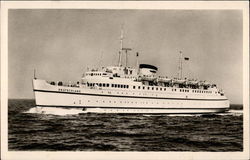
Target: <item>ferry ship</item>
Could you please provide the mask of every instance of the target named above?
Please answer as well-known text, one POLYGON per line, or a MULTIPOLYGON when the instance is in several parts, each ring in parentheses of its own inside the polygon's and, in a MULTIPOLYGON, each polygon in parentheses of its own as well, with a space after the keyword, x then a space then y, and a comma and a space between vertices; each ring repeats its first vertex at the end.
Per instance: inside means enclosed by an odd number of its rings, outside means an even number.
POLYGON ((61 82, 62 81, 56 82, 39 79, 34 75, 33 84, 33 89, 35 97, 36 105, 38 108, 43 109, 49 107, 57 107, 71 109, 78 109, 80 113, 130 113, 157 114, 176 114, 199 113, 207 113, 224 112, 229 109, 229 101, 222 90, 217 88, 216 84, 212 84, 205 81, 200 81, 192 79, 182 78, 182 60, 189 60, 188 56, 184 58, 182 52, 180 52, 178 71, 178 78, 171 78, 164 76, 157 76, 158 67, 148 64, 139 64, 138 61, 139 53, 137 52, 135 56, 136 60, 136 67, 129 67, 127 64, 127 53, 132 49, 123 47, 123 35, 121 33, 118 65, 103 67, 100 69, 88 69, 83 75, 80 81, 74 84, 61 82), (123 64, 122 58, 125 53, 125 64, 123 64))

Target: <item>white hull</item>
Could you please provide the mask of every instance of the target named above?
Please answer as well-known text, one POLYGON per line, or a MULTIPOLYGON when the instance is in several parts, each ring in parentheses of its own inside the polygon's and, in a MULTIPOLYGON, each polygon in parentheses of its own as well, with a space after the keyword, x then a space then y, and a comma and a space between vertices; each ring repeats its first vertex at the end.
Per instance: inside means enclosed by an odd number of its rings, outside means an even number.
POLYGON ((117 113, 134 114, 140 113, 145 114, 185 114, 204 113, 208 113, 225 112, 227 110, 223 109, 188 109, 137 109, 125 109, 121 108, 117 109, 101 108, 88 108, 82 113, 117 113))
POLYGON ((223 97, 207 97, 197 96, 189 94, 188 96, 179 94, 178 95, 164 94, 160 94, 153 97, 148 97, 142 94, 141 95, 137 92, 128 91, 121 92, 121 90, 117 91, 94 89, 79 88, 73 87, 52 86, 41 80, 34 80, 34 91, 35 95, 36 105, 42 107, 54 107, 73 108, 77 108, 84 113, 90 112, 101 113, 144 113, 148 114, 151 113, 155 114, 166 113, 172 113, 176 114, 183 113, 205 113, 222 112, 228 110, 229 106, 229 101, 223 97), (67 91, 63 90, 67 88, 67 91))
POLYGON ((114 113, 133 114, 196 114, 215 113, 224 112, 227 110, 223 109, 210 109, 212 108, 206 109, 162 109, 141 109, 135 108, 137 109, 121 108, 82 108, 76 107, 78 108, 70 107, 41 107, 37 106, 36 109, 36 113, 59 114, 54 112, 61 112, 61 109, 66 109, 63 113, 64 115, 66 110, 67 113, 66 114, 72 114, 91 113, 114 113))

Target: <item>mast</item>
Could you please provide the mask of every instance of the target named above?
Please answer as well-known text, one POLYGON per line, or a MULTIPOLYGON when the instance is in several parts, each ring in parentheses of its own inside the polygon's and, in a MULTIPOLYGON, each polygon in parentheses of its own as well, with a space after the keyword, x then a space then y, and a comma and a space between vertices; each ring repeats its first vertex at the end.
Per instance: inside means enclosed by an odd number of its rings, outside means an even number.
POLYGON ((122 50, 125 50, 125 55, 126 53, 125 57, 126 55, 125 60, 125 67, 127 67, 128 61, 128 53, 127 55, 128 51, 131 51, 133 49, 129 48, 122 48, 122 50))
POLYGON ((122 59, 122 55, 123 41, 123 37, 124 39, 123 34, 123 26, 121 29, 120 45, 119 55, 119 59, 118 66, 121 67, 122 65, 122 61, 121 63, 122 59))
POLYGON ((139 52, 136 52, 136 63, 137 75, 139 72, 139 63, 138 59, 139 55, 139 52))
POLYGON ((120 43, 119 58, 118 66, 121 67, 122 65, 122 54, 124 49, 125 53, 125 67, 127 67, 128 61, 128 51, 130 51, 133 49, 129 48, 123 48, 123 41, 124 37, 123 33, 124 35, 123 27, 123 25, 121 29, 120 43))
POLYGON ((178 72, 178 78, 181 79, 182 79, 182 51, 178 52, 180 53, 179 61, 178 72))
POLYGON ((34 79, 38 79, 36 77, 36 69, 34 69, 34 79))

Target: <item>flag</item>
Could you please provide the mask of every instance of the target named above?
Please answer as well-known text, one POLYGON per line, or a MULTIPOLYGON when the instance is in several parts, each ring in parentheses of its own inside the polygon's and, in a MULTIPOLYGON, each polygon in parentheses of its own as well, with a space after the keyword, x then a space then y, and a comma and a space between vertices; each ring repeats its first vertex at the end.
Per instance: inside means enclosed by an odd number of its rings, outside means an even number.
POLYGON ((189 60, 189 58, 188 57, 184 57, 184 60, 189 60))

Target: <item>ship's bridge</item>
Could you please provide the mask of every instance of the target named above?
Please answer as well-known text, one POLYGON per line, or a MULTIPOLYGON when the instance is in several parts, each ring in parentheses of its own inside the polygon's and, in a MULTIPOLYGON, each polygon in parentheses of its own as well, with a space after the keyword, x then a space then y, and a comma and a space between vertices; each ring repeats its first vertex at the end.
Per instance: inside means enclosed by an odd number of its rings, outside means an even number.
POLYGON ((97 71, 91 70, 93 71, 89 71, 84 74, 83 77, 108 77, 112 76, 112 74, 107 72, 101 71, 97 71))
POLYGON ((133 77, 137 76, 137 72, 136 69, 130 67, 118 66, 110 66, 106 68, 107 70, 107 72, 109 72, 113 73, 113 76, 116 77, 124 77, 122 78, 126 77, 124 78, 129 77, 133 77))

